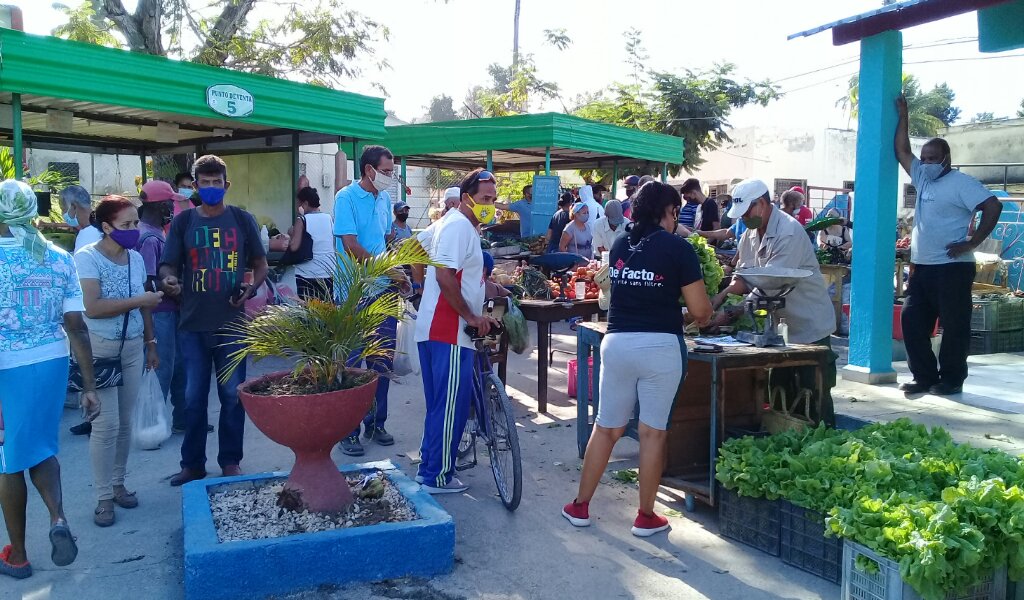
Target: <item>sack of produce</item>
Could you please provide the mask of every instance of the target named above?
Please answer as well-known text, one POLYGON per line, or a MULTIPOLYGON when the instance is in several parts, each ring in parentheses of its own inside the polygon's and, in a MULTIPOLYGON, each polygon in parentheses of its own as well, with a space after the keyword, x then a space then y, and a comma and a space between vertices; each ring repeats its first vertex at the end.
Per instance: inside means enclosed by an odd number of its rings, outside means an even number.
POLYGON ((515 301, 510 301, 508 309, 503 318, 503 323, 509 336, 509 346, 516 354, 524 354, 528 353, 531 347, 531 343, 528 323, 515 301))

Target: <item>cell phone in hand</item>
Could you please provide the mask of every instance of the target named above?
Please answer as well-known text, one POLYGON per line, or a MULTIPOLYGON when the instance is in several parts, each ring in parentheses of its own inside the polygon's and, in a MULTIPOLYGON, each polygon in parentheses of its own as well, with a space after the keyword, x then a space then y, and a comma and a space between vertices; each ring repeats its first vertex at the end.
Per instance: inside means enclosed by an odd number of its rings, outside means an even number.
POLYGON ((248 291, 250 286, 247 284, 240 284, 235 290, 232 294, 231 299, 232 302, 237 303, 241 301, 244 298, 248 291))

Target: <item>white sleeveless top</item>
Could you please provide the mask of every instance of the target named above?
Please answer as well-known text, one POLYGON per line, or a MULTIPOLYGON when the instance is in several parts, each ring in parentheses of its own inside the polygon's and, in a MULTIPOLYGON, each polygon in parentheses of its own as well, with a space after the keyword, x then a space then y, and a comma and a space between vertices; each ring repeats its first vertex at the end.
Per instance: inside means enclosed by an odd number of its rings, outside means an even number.
POLYGON ((333 220, 330 214, 318 212, 305 215, 306 228, 313 240, 313 260, 295 265, 295 275, 310 279, 327 278, 335 276, 336 262, 333 227, 333 220))

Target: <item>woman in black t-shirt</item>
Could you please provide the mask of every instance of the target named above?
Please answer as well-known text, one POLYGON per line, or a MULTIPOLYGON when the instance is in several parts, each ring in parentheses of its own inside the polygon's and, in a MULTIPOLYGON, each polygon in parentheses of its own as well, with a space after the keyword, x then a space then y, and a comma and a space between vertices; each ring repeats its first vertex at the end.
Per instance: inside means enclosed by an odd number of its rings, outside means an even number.
POLYGON ((680 194, 670 185, 652 182, 643 186, 634 199, 632 212, 634 223, 628 236, 616 240, 610 252, 610 267, 606 267, 611 283, 608 329, 601 346, 600 403, 594 429, 587 447, 577 497, 563 508, 562 514, 575 526, 589 526, 589 504, 609 460, 612 449, 622 435, 638 401, 640 405, 640 438, 639 509, 631 531, 634 535, 645 537, 668 528, 668 520, 654 513, 654 504, 665 461, 665 443, 671 409, 685 374, 686 348, 683 333, 684 324, 679 299, 683 295, 690 314, 700 323, 706 323, 713 313, 696 253, 687 241, 665 230, 675 228, 681 205, 680 194))

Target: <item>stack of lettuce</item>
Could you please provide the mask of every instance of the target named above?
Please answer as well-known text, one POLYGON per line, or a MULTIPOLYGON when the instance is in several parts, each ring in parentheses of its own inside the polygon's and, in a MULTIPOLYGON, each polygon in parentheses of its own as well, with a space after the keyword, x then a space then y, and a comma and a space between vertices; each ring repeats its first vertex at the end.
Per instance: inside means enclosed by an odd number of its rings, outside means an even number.
POLYGON ((1005 453, 955 444, 943 428, 929 429, 905 419, 886 424, 876 424, 851 432, 820 427, 802 432, 787 432, 764 438, 743 437, 728 441, 722 447, 717 465, 717 479, 727 488, 745 496, 785 499, 799 506, 827 514, 827 533, 855 541, 899 563, 901 575, 925 600, 941 600, 949 590, 965 589, 1006 564, 1012 580, 1024 577, 1024 491, 1018 486, 1024 479, 1024 462, 1005 453))

